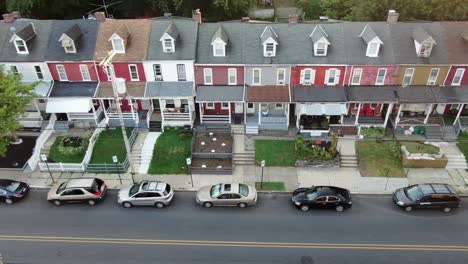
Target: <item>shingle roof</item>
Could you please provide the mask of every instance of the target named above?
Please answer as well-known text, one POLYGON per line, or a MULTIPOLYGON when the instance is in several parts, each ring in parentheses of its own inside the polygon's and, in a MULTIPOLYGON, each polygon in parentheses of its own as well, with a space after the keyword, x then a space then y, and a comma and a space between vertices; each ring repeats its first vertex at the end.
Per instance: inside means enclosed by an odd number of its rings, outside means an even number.
POLYGON ((167 34, 173 38, 175 41, 179 35, 178 29, 177 28, 173 22, 171 22, 163 32, 163 36, 165 34, 167 34))
POLYGON ((436 98, 434 95, 430 86, 412 86, 408 87, 399 87, 395 88, 397 92, 397 96, 398 102, 403 103, 432 103, 436 102, 436 98))
POLYGON ((320 25, 317 25, 313 30, 311 34, 310 33, 310 38, 311 38, 314 44, 319 41, 319 40, 323 38, 327 39, 328 35, 324 31, 320 25))
POLYGON ((125 45, 128 41, 128 39, 130 35, 130 30, 126 23, 123 23, 113 32, 125 41, 125 45))
POLYGON ((395 88, 391 86, 375 86, 371 87, 361 86, 352 86, 347 88, 348 100, 351 102, 384 102, 386 103, 397 102, 396 93, 395 88))
POLYGON ((98 82, 65 82, 55 81, 53 85, 52 89, 48 97, 94 97, 97 88, 98 82))
MULTIPOLYGON (((126 82, 126 87, 127 89, 126 94, 133 97, 138 97, 143 98, 145 93, 145 89, 146 83, 144 82, 126 82)), ((95 97, 98 98, 107 98, 114 97, 113 89, 112 84, 111 82, 101 82, 98 87, 98 91, 95 97)))
POLYGON ((419 43, 422 43, 427 40, 433 38, 421 27, 415 27, 413 31, 411 37, 419 43))
POLYGON ((193 82, 149 82, 148 81, 144 97, 194 97, 193 82))
POLYGON ((468 87, 452 87, 448 86, 450 87, 431 87, 433 93, 435 98, 436 98, 437 103, 464 103, 468 102, 468 87))
POLYGON ((8 23, 0 22, 0 28, 4 27, 3 32, 6 32, 2 43, 0 43, 0 61, 5 62, 11 62, 15 61, 20 62, 42 62, 46 61, 45 56, 49 39, 52 21, 53 20, 42 20, 20 19, 15 19, 13 23, 8 23), (29 54, 24 54, 18 55, 14 43, 9 42, 13 35, 13 33, 9 28, 21 29, 29 25, 33 21, 36 33, 36 36, 28 41, 27 43, 29 54))
POLYGON ((113 60, 114 62, 123 61, 141 61, 146 60, 148 49, 150 30, 151 32, 151 20, 143 19, 116 19, 118 20, 107 19, 106 21, 100 23, 97 38, 94 58, 96 61, 100 61, 107 56, 108 52, 112 50, 112 45, 109 39, 111 36, 119 30, 121 34, 126 34, 122 33, 126 29, 120 26, 125 25, 128 29, 130 34, 129 36, 130 40, 126 45, 124 54, 116 54, 113 60))
POLYGON ((96 46, 96 41, 99 25, 98 21, 90 20, 83 20, 73 20, 53 21, 51 33, 46 53, 46 61, 92 61, 96 46), (79 27, 82 36, 75 40, 76 53, 66 53, 59 40, 62 35, 68 32, 75 36, 77 31, 76 27, 79 27), (72 32, 68 31, 72 30, 72 32))
POLYGON ((344 87, 327 87, 305 86, 298 86, 292 88, 292 96, 294 102, 346 102, 347 100, 346 92, 344 87))
MULTIPOLYGON (((448 63, 453 64, 468 64, 468 22, 464 21, 465 22, 440 22, 441 28, 443 33, 444 41, 447 47, 448 59, 448 63), (466 35, 466 39, 462 36, 466 35)), ((440 42, 439 44, 436 48, 440 47, 440 42)))
POLYGON ((248 102, 290 102, 290 97, 289 90, 288 86, 276 86, 270 85, 272 86, 247 86, 246 89, 247 98, 246 98, 248 102))
POLYGON ((195 60, 197 38, 198 24, 197 22, 187 18, 176 18, 172 17, 170 18, 162 17, 160 18, 156 18, 151 21, 152 26, 151 29, 150 43, 148 47, 148 55, 147 60, 195 60), (175 53, 164 53, 160 39, 164 31, 171 23, 178 27, 179 36, 175 42, 175 53))
POLYGON ((244 101, 244 86, 197 86, 196 97, 196 102, 237 102, 244 101))
POLYGON ((359 36, 360 37, 361 37, 364 42, 368 43, 378 36, 369 24, 366 24, 363 29, 359 36))
POLYGON ((33 22, 31 22, 15 33, 15 35, 25 41, 27 41, 36 36, 36 34, 33 22))
POLYGON ((218 29, 213 36, 211 40, 211 44, 218 39, 219 39, 226 43, 227 44, 229 40, 228 36, 224 30, 222 26, 220 24, 218 29))
POLYGON ((264 30, 260 36, 262 43, 262 44, 266 42, 269 38, 273 39, 275 42, 279 43, 278 39, 278 35, 276 33, 273 29, 273 28, 268 25, 266 26, 265 26, 264 30))
POLYGON ((77 24, 73 24, 70 28, 63 33, 63 34, 67 35, 70 39, 75 40, 76 40, 82 36, 82 32, 80 26, 77 24))

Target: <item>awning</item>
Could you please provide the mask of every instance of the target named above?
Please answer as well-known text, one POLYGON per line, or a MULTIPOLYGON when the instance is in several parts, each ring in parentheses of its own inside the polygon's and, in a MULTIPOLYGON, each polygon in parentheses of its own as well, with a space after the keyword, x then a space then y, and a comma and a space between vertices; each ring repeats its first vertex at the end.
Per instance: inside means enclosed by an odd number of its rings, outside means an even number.
POLYGON ((301 115, 339 115, 346 114, 347 112, 347 108, 345 104, 298 104, 297 106, 297 110, 296 114, 301 115))
POLYGON ((156 81, 154 82, 148 82, 144 96, 148 98, 171 98, 190 97, 194 96, 193 82, 170 82, 156 81))
POLYGON ((244 102, 244 86, 197 86, 196 97, 196 102, 244 102))
POLYGON ((93 106, 91 99, 87 98, 49 98, 47 102, 46 113, 88 113, 93 106))
POLYGON ((402 111, 420 112, 425 112, 428 108, 428 104, 403 104, 402 107, 402 111))

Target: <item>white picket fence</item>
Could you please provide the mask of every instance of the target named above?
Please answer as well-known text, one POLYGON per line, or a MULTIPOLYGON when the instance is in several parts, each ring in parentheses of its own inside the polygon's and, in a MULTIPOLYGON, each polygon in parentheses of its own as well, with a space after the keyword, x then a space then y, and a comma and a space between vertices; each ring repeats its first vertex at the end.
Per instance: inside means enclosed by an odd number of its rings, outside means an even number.
POLYGON ((51 115, 49 122, 45 129, 44 128, 40 135, 37 139, 33 152, 27 163, 31 170, 34 171, 36 168, 40 160, 41 149, 48 140, 50 137, 54 132, 54 125, 56 120, 56 116, 55 115, 51 115))

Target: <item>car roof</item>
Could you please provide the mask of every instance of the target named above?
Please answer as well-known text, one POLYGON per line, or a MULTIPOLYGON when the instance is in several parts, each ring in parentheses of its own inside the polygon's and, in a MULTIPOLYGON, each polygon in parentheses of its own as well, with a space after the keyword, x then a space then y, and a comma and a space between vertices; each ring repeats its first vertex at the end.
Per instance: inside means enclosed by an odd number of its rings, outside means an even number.
POLYGON ((0 186, 5 186, 11 184, 12 182, 16 182, 14 180, 4 179, 0 179, 0 186))
POLYGON ((312 190, 316 190, 320 196, 337 195, 341 194, 339 192, 344 189, 338 187, 330 186, 315 186, 310 188, 312 190))
POLYGON ((166 183, 155 181, 147 181, 149 182, 143 182, 142 184, 142 190, 147 191, 164 191, 167 185, 166 183), (143 185, 146 183, 147 183, 144 187, 143 185))
POLYGON ((419 184, 418 186, 423 193, 424 194, 426 195, 431 194, 454 194, 455 192, 453 188, 449 185, 445 184, 419 184))
POLYGON ((224 193, 239 193, 239 184, 237 183, 229 183, 227 184, 222 184, 221 192, 224 193))
POLYGON ((91 187, 93 183, 95 180, 95 178, 82 178, 78 179, 71 179, 67 182, 66 187, 67 188, 84 188, 91 187))

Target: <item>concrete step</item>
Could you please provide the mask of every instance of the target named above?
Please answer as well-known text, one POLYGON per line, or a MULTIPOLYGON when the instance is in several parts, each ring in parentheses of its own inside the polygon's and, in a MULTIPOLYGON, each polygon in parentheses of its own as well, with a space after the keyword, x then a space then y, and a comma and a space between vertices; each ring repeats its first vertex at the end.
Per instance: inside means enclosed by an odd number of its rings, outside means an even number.
POLYGON ((247 124, 246 129, 245 133, 248 134, 258 134, 259 129, 258 126, 251 126, 248 125, 247 124))
POLYGON ((344 163, 340 164, 340 167, 354 168, 358 167, 358 164, 342 164, 344 163))

